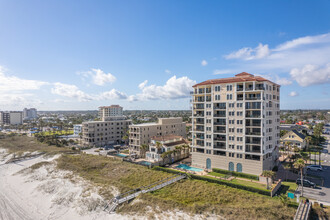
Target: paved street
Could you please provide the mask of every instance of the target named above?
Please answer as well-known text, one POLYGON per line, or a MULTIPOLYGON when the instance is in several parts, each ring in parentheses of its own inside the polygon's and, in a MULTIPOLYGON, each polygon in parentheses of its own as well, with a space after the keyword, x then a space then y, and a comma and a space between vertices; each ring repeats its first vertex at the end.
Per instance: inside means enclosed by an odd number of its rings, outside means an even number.
MULTIPOLYGON (((310 175, 319 176, 323 178, 324 179, 324 183, 323 187, 319 187, 315 188, 316 189, 304 187, 304 196, 309 198, 318 200, 322 202, 326 202, 330 203, 330 151, 330 135, 325 135, 327 139, 326 143, 322 146, 324 146, 324 152, 326 153, 322 153, 322 157, 321 159, 325 161, 321 164, 324 170, 320 172, 314 171, 308 171, 309 176, 310 175)), ((300 194, 301 188, 301 187, 299 187, 296 193, 300 194)), ((316 182, 315 180, 315 183, 320 184, 316 182)))

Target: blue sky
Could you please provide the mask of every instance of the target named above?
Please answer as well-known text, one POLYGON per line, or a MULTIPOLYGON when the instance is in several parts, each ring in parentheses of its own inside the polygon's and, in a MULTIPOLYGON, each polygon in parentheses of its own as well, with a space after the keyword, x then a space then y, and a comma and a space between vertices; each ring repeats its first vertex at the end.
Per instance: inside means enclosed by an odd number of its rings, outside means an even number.
POLYGON ((194 83, 215 78, 229 77, 244 71, 266 77, 282 85, 281 90, 281 109, 330 108, 330 1, 178 1, 54 1, 31 1, 0 0, 0 110, 20 110, 24 107, 35 107, 41 110, 92 110, 102 105, 119 104, 126 109, 189 109, 189 91, 194 83))

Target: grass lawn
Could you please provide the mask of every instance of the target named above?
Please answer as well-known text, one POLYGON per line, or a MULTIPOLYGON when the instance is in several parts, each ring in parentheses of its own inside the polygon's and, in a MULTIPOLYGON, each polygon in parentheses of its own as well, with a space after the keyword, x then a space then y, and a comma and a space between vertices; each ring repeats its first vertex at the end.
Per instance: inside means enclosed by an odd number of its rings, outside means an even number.
POLYGON ((211 172, 207 174, 209 175, 219 177, 226 178, 230 176, 225 174, 215 172, 211 172))
POLYGON ((55 135, 71 135, 73 134, 73 130, 64 130, 60 131, 56 131, 52 132, 54 131, 41 132, 38 134, 46 136, 55 135))
POLYGON ((281 191, 281 195, 282 193, 285 194, 286 194, 290 192, 290 193, 294 193, 297 187, 297 184, 294 182, 288 182, 282 181, 282 186, 283 186, 281 191))
POLYGON ((267 185, 265 184, 264 184, 253 182, 250 180, 232 179, 234 180, 231 180, 231 182, 233 182, 241 184, 248 186, 254 187, 256 188, 267 189, 267 185))
POLYGON ((46 144, 38 142, 35 137, 19 136, 11 136, 11 137, 7 135, 4 139, 0 139, 0 148, 2 148, 7 149, 8 153, 15 153, 16 155, 20 155, 24 153, 25 152, 32 152, 36 151, 43 152, 54 155, 54 154, 61 153, 72 152, 71 148, 59 147, 53 146, 49 146, 46 144))
MULTIPOLYGON (((229 219, 292 219, 295 213, 295 208, 285 206, 277 199, 221 185, 198 180, 185 179, 158 190, 151 193, 143 194, 133 202, 119 206, 116 212, 123 213, 128 213, 134 215, 138 214, 145 215, 149 207, 153 208, 154 212, 162 212, 170 210, 179 210, 194 214, 206 214, 211 213, 219 215, 229 219)), ((63 155, 57 161, 58 168, 72 171, 84 178, 93 182, 101 188, 99 193, 106 198, 112 198, 111 186, 115 186, 122 192, 149 184, 172 175, 172 174, 154 170, 141 166, 101 156, 83 154, 79 155, 63 155)), ((145 218, 153 219, 153 213, 145 218)))
MULTIPOLYGON (((230 182, 242 184, 248 186, 254 187, 256 188, 267 189, 267 188, 266 184, 257 183, 253 182, 249 179, 244 180, 240 179, 236 179, 236 178, 230 181, 228 180, 230 182)), ((225 178, 226 176, 229 177, 228 175, 215 172, 211 172, 207 174, 218 177, 222 177, 225 178)), ((240 176, 239 178, 241 178, 240 176)), ((225 179, 224 181, 226 181, 225 179)))

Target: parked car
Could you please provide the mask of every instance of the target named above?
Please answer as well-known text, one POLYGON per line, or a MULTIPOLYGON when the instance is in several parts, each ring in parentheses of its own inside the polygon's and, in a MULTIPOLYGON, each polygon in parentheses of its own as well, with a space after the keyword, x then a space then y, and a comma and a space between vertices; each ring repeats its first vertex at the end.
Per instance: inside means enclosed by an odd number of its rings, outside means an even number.
POLYGON ((311 165, 306 167, 308 171, 309 170, 318 171, 322 171, 323 170, 322 166, 318 165, 311 165))
MULTIPOLYGON (((308 187, 315 188, 316 186, 316 184, 308 180, 304 179, 303 182, 303 186, 308 187)), ((301 185, 301 179, 297 179, 296 182, 297 185, 301 185)))

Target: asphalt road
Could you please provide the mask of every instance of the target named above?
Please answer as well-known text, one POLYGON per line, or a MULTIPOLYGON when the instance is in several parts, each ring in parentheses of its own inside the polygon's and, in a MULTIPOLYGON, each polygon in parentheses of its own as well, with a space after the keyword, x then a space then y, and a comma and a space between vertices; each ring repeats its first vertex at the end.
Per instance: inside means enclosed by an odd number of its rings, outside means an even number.
MULTIPOLYGON (((319 186, 315 188, 316 189, 304 187, 304 196, 311 199, 315 199, 321 202, 325 202, 330 203, 330 135, 326 135, 324 136, 328 139, 327 140, 323 146, 324 148, 321 158, 325 162, 322 162, 323 171, 307 171, 309 175, 312 175, 321 177, 324 179, 323 186, 319 186)), ((296 194, 300 194, 301 188, 302 187, 299 187, 296 192, 296 194)))

